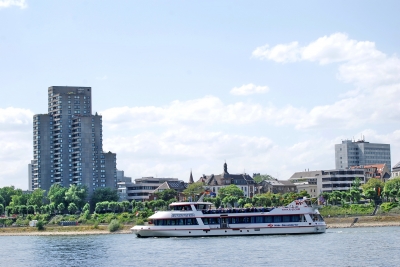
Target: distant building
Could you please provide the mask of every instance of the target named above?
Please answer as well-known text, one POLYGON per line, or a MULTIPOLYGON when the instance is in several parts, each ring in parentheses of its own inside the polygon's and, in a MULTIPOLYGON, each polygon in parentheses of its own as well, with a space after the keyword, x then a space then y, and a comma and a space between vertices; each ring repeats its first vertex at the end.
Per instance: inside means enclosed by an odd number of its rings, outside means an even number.
POLYGON ((268 179, 260 182, 257 186, 258 190, 257 193, 261 193, 261 194, 270 192, 271 193, 277 194, 278 193, 283 194, 293 192, 297 192, 297 190, 296 185, 291 182, 287 180, 268 179))
POLYGON ((48 114, 37 114, 33 116, 33 161, 28 166, 30 176, 29 181, 29 188, 33 190, 39 188, 48 191, 53 184, 59 184, 68 188, 71 184, 87 186, 90 195, 97 188, 105 187, 116 188, 117 184, 116 169, 116 154, 111 152, 103 152, 102 118, 99 114, 92 115, 91 87, 52 86, 48 88, 48 114))
POLYGON ((381 180, 383 182, 385 182, 391 177, 390 170, 386 165, 387 164, 371 164, 373 165, 355 166, 351 167, 351 169, 364 169, 365 173, 366 183, 369 179, 373 178, 381 180))
POLYGON ((34 167, 34 159, 33 161, 32 159, 30 164, 28 164, 28 190, 33 190, 34 184, 34 179, 33 181, 34 174, 33 169, 34 171, 33 165, 34 167))
POLYGON ((314 198, 318 197, 319 193, 318 191, 317 184, 313 184, 308 182, 301 182, 297 183, 294 183, 296 186, 298 194, 299 193, 303 191, 306 191, 310 196, 310 197, 314 198))
POLYGON ((244 192, 244 196, 252 198, 256 192, 256 184, 252 177, 247 174, 229 174, 227 169, 227 165, 225 162, 223 173, 218 175, 210 174, 212 175, 204 175, 198 180, 204 183, 207 188, 214 194, 218 195, 218 191, 222 188, 233 184, 237 186, 244 192))
POLYGON ((157 198, 155 195, 155 193, 161 192, 165 190, 172 189, 176 191, 177 193, 177 199, 178 201, 182 201, 186 200, 186 198, 183 194, 183 192, 187 187, 188 185, 189 184, 182 181, 166 181, 158 187, 150 194, 149 195, 149 200, 157 200, 157 198))
POLYGON ((145 201, 149 200, 149 195, 162 184, 167 181, 171 181, 180 182, 177 178, 163 178, 145 177, 140 178, 136 178, 134 183, 127 181, 123 181, 118 183, 118 191, 121 200, 125 200, 132 201, 130 200, 141 201, 145 201))
POLYGON ((390 145, 386 144, 370 143, 363 140, 356 141, 348 140, 343 140, 341 144, 335 144, 335 163, 336 169, 345 169, 349 168, 353 166, 360 166, 376 164, 385 164, 391 171, 391 162, 390 145))
POLYGON ((356 178, 359 178, 362 185, 366 181, 365 174, 365 169, 335 169, 333 170, 325 170, 311 171, 297 172, 292 175, 289 180, 294 183, 302 183, 306 182, 310 185, 317 185, 317 196, 324 192, 341 191, 346 191, 350 190, 356 178))
POLYGON ((391 178, 400 177, 400 162, 399 162, 393 167, 392 171, 391 176, 391 178))

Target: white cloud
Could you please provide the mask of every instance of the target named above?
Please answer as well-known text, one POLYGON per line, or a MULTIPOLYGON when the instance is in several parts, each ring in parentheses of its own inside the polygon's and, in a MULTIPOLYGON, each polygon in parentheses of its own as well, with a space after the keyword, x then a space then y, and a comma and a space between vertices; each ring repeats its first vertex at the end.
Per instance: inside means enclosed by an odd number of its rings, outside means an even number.
POLYGON ((201 124, 210 124, 218 122, 241 124, 245 124, 259 121, 266 113, 268 109, 259 104, 249 104, 241 102, 237 102, 232 104, 224 104, 219 98, 212 96, 207 96, 203 98, 186 101, 173 101, 168 105, 161 107, 150 106, 142 107, 121 107, 108 109, 102 112, 104 119, 105 125, 111 129, 116 129, 122 125, 126 128, 139 128, 157 125, 177 125, 186 123, 201 124))
POLYGON ((14 185, 17 187, 26 189, 28 186, 28 171, 27 166, 33 156, 32 149, 32 124, 33 114, 30 110, 8 107, 10 108, 0 109, 0 148, 1 146, 0 155, 0 187, 8 185, 14 185))
POLYGON ((23 9, 28 7, 28 6, 25 0, 0 0, 0 9, 3 8, 7 8, 15 6, 20 8, 23 9))
POLYGON ((269 91, 269 87, 267 86, 258 86, 251 83, 249 84, 243 85, 240 87, 234 87, 230 92, 231 94, 236 95, 248 95, 260 93, 265 93, 269 91))
POLYGON ((336 33, 329 36, 321 37, 305 46, 300 46, 297 41, 287 45, 279 44, 272 48, 268 45, 256 48, 253 52, 253 56, 260 59, 265 59, 280 62, 311 61, 322 65, 334 63, 339 63, 337 78, 343 82, 355 84, 355 89, 340 96, 342 99, 327 105, 314 107, 308 110, 290 106, 279 110, 276 115, 280 117, 281 124, 294 124, 297 129, 334 127, 347 128, 357 127, 367 122, 372 123, 392 123, 398 121, 400 112, 400 106, 397 99, 400 94, 400 60, 396 55, 388 56, 377 49, 374 42, 353 40, 343 33, 336 33))
POLYGON ((271 49, 269 45, 262 46, 255 49, 252 54, 254 58, 255 57, 263 59, 272 60, 278 62, 284 63, 289 62, 294 62, 299 60, 300 58, 300 51, 298 46, 298 42, 291 42, 293 43, 285 44, 279 44, 272 48, 271 49))

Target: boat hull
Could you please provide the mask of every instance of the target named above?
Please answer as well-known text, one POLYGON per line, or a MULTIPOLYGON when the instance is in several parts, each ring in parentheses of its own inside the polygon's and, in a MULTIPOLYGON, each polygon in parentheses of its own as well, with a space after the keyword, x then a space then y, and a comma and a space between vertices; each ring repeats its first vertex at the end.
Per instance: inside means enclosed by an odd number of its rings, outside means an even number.
POLYGON ((191 228, 181 229, 177 228, 169 229, 157 229, 153 227, 143 226, 136 226, 130 229, 139 237, 199 237, 222 236, 236 236, 259 235, 271 235, 294 234, 316 234, 325 233, 326 229, 326 225, 317 225, 315 226, 308 226, 286 227, 276 227, 244 228, 219 228, 201 229, 191 228))

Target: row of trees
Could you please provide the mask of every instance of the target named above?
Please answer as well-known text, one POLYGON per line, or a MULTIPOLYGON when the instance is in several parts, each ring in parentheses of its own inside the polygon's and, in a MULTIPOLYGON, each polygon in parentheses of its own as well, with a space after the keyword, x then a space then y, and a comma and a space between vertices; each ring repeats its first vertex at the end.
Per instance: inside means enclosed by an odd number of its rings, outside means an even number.
POLYGON ((68 188, 65 188, 57 184, 52 185, 47 194, 45 190, 39 189, 34 190, 31 194, 26 194, 20 189, 16 189, 12 186, 0 188, 0 214, 6 213, 9 214, 22 214, 20 215, 39 213, 45 214, 46 213, 50 214, 63 213, 67 211, 71 214, 80 211, 90 210, 91 205, 93 208, 98 202, 107 201, 118 201, 119 197, 116 191, 109 188, 99 188, 94 191, 91 197, 91 203, 88 202, 88 192, 86 187, 72 185, 68 188))
POLYGON ((372 201, 376 204, 383 202, 399 202, 400 194, 400 177, 396 177, 387 181, 386 183, 378 179, 372 178, 368 180, 368 182, 362 185, 360 183, 360 179, 357 178, 349 191, 334 191, 330 193, 325 192, 320 195, 325 199, 326 203, 332 204, 336 205, 340 203, 350 202, 351 203, 356 203, 360 202, 361 198, 372 201))

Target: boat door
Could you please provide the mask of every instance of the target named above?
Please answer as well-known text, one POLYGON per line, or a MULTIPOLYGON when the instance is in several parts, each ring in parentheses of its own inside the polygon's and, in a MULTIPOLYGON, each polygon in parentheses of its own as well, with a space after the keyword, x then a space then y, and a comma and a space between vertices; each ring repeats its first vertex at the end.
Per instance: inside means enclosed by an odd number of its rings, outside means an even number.
POLYGON ((227 216, 221 216, 220 219, 220 228, 229 228, 229 217, 227 216))

